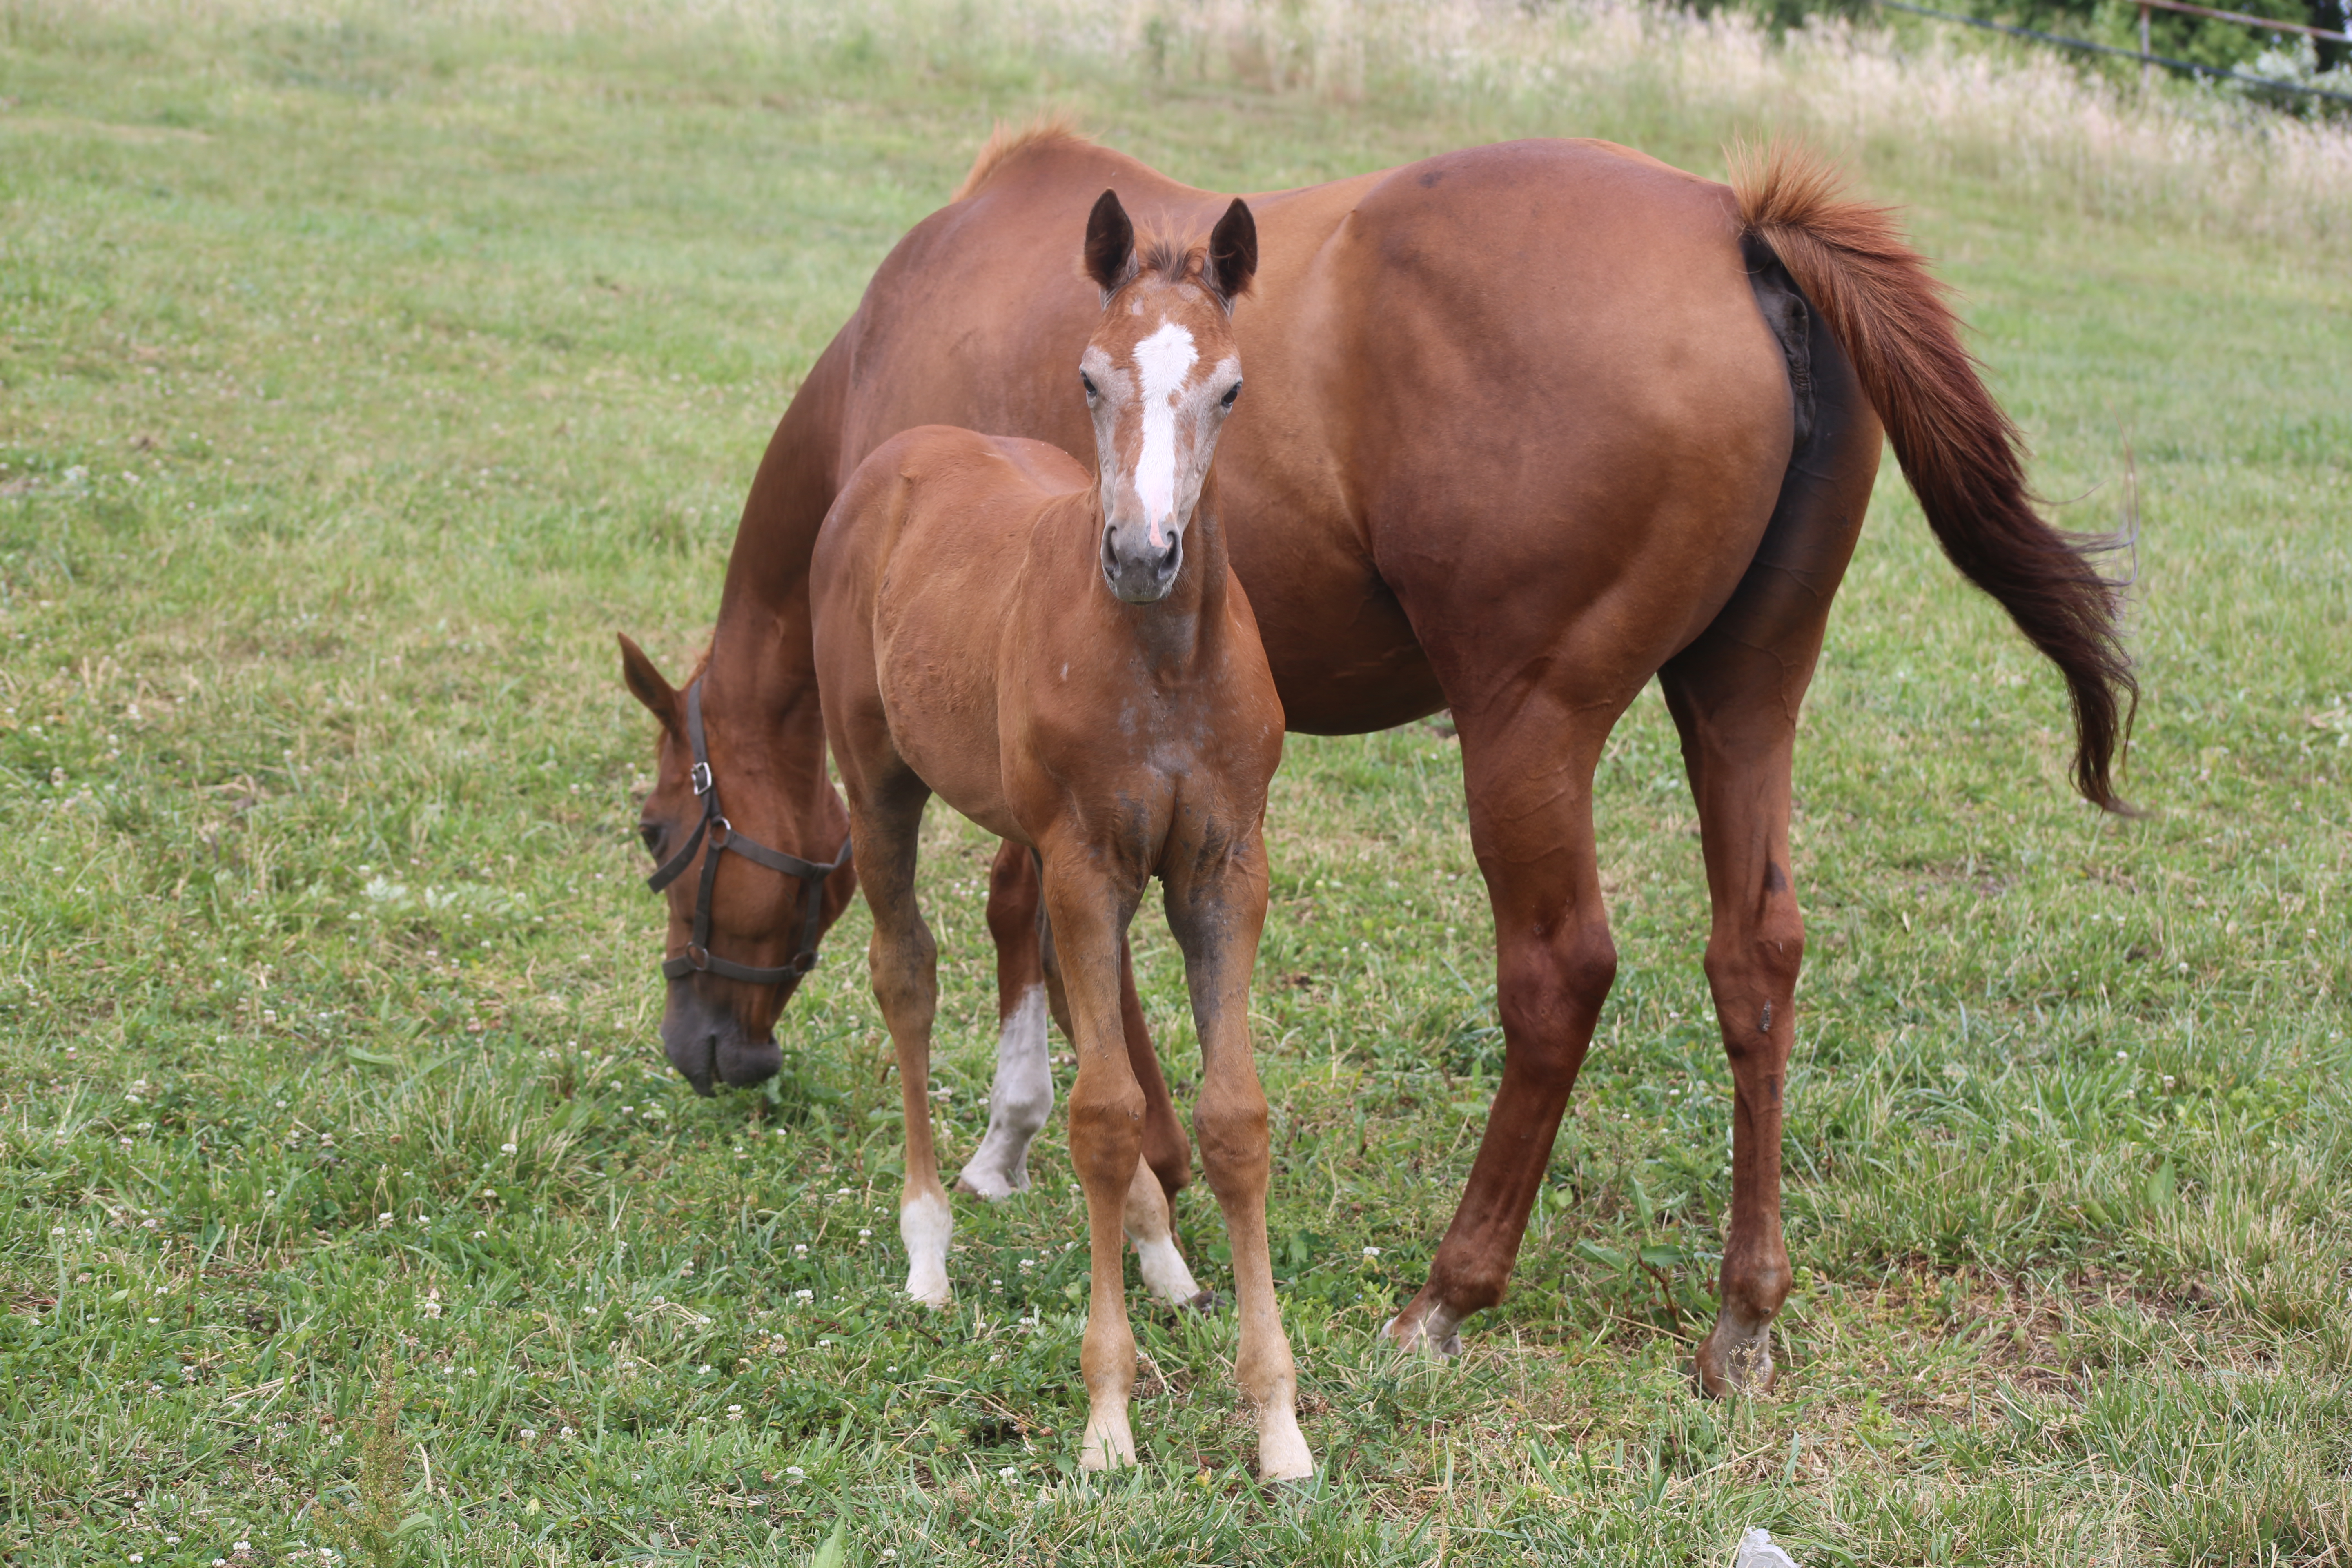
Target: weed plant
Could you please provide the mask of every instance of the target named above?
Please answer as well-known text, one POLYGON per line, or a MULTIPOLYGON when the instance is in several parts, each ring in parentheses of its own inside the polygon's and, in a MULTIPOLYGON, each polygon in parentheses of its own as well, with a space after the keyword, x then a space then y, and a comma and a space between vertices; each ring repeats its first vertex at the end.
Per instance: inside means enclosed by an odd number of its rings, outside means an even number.
MULTIPOLYGON (((1717 1563, 1758 1524, 1811 1564, 2320 1564, 2352 1553, 2346 764, 2352 760, 2352 306, 2326 199, 2297 206, 2269 132, 2106 100, 2121 148, 2051 171, 2054 135, 1923 89, 1906 121, 1889 88, 1839 121, 1829 89, 1760 52, 1750 88, 1712 98, 1643 23, 1545 92, 1482 90, 1515 68, 1510 17, 1419 67, 1358 37, 1365 73, 1289 76, 1222 35, 1115 10, 1033 49, 998 13, 932 30, 767 26, 747 12, 240 7, 0 8, 0 1553, 11 1563, 1717 1563), (1489 931, 1444 724, 1289 744, 1270 820, 1276 900, 1255 993, 1261 1063, 1275 1107, 1274 1246, 1321 1478, 1301 1493, 1262 1493, 1226 1373, 1232 1321, 1140 1310, 1142 1468, 1087 1484, 1074 1472, 1082 1215, 1055 1121, 1017 1202, 959 1205, 954 1308, 930 1314, 897 1293, 898 1105, 850 913, 784 1024, 785 1072, 761 1092, 696 1100, 657 1048, 659 911, 630 830, 653 736, 615 678, 615 629, 682 668, 708 629, 740 497, 775 416, 890 243, 949 192, 992 121, 1055 103, 1175 174, 1220 191, 1312 182, 1503 133, 1602 133, 1712 171, 1725 134, 1785 125, 1823 134, 1941 260, 2063 522, 2110 529, 2137 483, 2134 637, 2146 680, 2126 784, 2147 816, 2103 819, 2066 794, 2063 691, 1938 556, 1891 465, 1834 619, 1799 750, 1795 866, 1811 921, 1787 1149, 1794 1289, 1773 1397, 1710 1405, 1688 1390, 1725 1210, 1728 1082, 1698 966, 1706 914, 1689 795, 1655 695, 1629 713, 1601 765, 1599 818, 1622 966, 1504 1307, 1475 1321, 1454 1364, 1397 1361, 1374 1332, 1422 1276, 1463 1181, 1499 1067, 1489 931)), ((988 843, 935 813, 923 877, 945 963, 935 1115, 951 1163, 982 1128, 994 1023, 982 906, 988 843)), ((1138 923, 1139 981, 1181 1097, 1198 1073, 1176 958, 1153 916, 1138 923)), ((1206 1280, 1225 1267, 1212 1204, 1195 1188, 1179 1219, 1206 1280)), ((1998 103, 2031 89, 1987 56, 1998 103)))

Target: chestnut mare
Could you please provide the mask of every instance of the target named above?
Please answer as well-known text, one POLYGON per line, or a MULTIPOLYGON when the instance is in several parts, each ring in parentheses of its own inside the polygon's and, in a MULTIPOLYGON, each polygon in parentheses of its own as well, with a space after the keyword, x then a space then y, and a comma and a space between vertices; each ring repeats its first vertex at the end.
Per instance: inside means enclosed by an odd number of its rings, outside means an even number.
POLYGON ((1268 894, 1262 834, 1267 787, 1281 755, 1283 715, 1246 599, 1230 570, 1209 468, 1218 434, 1243 385, 1228 313, 1256 266, 1249 209, 1235 200, 1200 252, 1162 242, 1139 259, 1131 221, 1108 191, 1090 214, 1083 256, 1104 305, 1076 366, 1096 431, 1096 474, 1044 443, 926 426, 887 440, 855 470, 824 523, 808 576, 819 693, 847 804, 861 884, 873 914, 871 975, 898 1057, 908 1137, 902 1223, 914 1295, 944 1304, 950 1214, 927 1123, 929 1037, 937 1000, 936 948, 914 897, 921 815, 932 793, 1005 840, 1034 848, 1079 1063, 1068 1106, 1071 1156, 1087 1194, 1093 1283, 1081 1360, 1091 1407, 1079 1453, 1088 1469, 1133 1462, 1128 1405, 1137 1362, 1121 1280, 1121 1227, 1130 1186, 1159 1189, 1141 1158, 1144 1093, 1129 1062, 1120 997, 1126 929, 1155 874, 1184 963, 1203 1058, 1195 1129, 1229 1236, 1241 1325, 1235 1378, 1257 1409, 1261 1476, 1302 1479, 1314 1468, 1296 1415, 1296 1368, 1276 1312, 1265 1227, 1269 1111, 1251 1058, 1248 995, 1268 894))
MULTIPOLYGON (((2117 637, 2118 590, 2032 509, 2014 428, 1983 387, 1934 279, 1885 212, 1840 200, 1823 170, 1787 154, 1750 162, 1720 185, 1605 142, 1536 142, 1481 147, 1315 187, 1248 197, 1262 243, 1253 303, 1234 323, 1254 404, 1220 458, 1222 512, 1290 728, 1307 732, 1370 731, 1450 706, 1460 737, 1470 832, 1495 918, 1505 1068, 1466 1188, 1422 1289, 1389 1325, 1398 1344, 1451 1350, 1461 1320, 1501 1298, 1571 1089, 1616 969, 1592 837, 1591 774, 1613 722, 1654 676, 1679 729, 1700 826, 1713 920, 1704 961, 1735 1086, 1733 1189, 1716 1323, 1696 1361, 1709 1393, 1769 1385, 1769 1326, 1791 1281, 1780 1215, 1782 1094, 1804 936, 1787 849, 1796 718, 1873 486, 1885 431, 1945 552, 2063 673, 2074 708, 2076 787, 2107 808, 2132 674, 2117 637)), ((992 139, 953 200, 900 241, 787 409, 751 488, 701 683, 731 807, 749 831, 823 864, 847 822, 828 778, 810 635, 807 563, 826 509, 858 460, 900 430, 941 422, 1086 450, 1091 433, 1068 380, 1099 311, 1099 290, 1053 258, 1106 185, 1163 233, 1200 233, 1222 203, 1056 127, 992 139)), ((791 990, 695 971, 671 981, 662 1031, 672 1060, 695 1083, 754 1081, 775 1068, 772 1029, 791 990)), ((1018 850, 999 856, 991 889, 1007 1052, 1019 1059, 1010 1121, 1037 1121, 1041 1016, 1034 875, 1018 850)), ((735 962, 780 963, 848 896, 851 870, 817 884, 740 867, 718 879, 707 930, 735 962)), ((632 647, 625 673, 667 730, 646 826, 658 855, 698 818, 678 697, 632 647)), ((1129 1049, 1147 1099, 1144 1158, 1171 1191, 1190 1160, 1129 1000, 1129 1049)), ((691 879, 672 885, 669 951, 695 941, 691 879)))

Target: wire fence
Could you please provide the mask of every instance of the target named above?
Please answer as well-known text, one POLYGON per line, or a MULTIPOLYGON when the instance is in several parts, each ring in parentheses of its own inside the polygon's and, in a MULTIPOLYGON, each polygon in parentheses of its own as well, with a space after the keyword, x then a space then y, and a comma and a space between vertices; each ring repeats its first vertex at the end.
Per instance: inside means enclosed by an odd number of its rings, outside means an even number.
POLYGON ((2352 104, 2352 93, 2283 79, 2260 77, 2210 65, 2153 54, 2149 47, 2149 13, 2155 7, 2326 40, 2352 44, 2352 35, 2203 6, 2182 0, 2138 0, 2140 47, 2137 50, 1909 4, 1906 0, 1876 0, 1881 6, 1938 20, 1958 24, 2080 51, 2140 60, 2144 82, 2151 67, 2158 66, 2245 86, 2352 104))

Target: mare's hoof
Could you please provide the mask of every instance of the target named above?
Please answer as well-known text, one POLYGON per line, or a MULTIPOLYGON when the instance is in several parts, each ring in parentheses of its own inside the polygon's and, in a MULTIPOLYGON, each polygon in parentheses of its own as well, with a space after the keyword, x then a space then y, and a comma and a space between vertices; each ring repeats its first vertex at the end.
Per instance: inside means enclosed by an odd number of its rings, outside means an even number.
POLYGON ((1381 1331, 1402 1352, 1424 1354, 1449 1360, 1459 1355, 1462 1348, 1458 1330, 1458 1318, 1440 1304, 1423 1305, 1418 1299, 1383 1326, 1381 1331))
POLYGON ((1214 1289, 1205 1288, 1177 1304, 1180 1310, 1204 1316, 1213 1314, 1220 1309, 1223 1303, 1222 1299, 1214 1289))
POLYGON ((1745 1333, 1720 1321, 1696 1354, 1694 1369, 1702 1394, 1713 1398, 1752 1397, 1769 1394, 1777 1381, 1777 1369, 1771 1358, 1769 1324, 1745 1333))

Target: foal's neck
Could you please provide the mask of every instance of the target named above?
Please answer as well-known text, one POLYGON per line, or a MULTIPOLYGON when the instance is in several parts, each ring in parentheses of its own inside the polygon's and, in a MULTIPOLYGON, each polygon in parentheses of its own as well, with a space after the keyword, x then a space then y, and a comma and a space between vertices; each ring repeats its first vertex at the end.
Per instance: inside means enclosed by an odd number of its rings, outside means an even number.
MULTIPOLYGON (((1202 653, 1220 647, 1229 587, 1229 558, 1218 509, 1218 493, 1213 466, 1204 479, 1184 538, 1182 563, 1168 596, 1150 605, 1124 605, 1097 582, 1105 601, 1156 666, 1168 670, 1190 664, 1202 653)), ((1094 498, 1093 515, 1099 516, 1099 494, 1094 498)))

